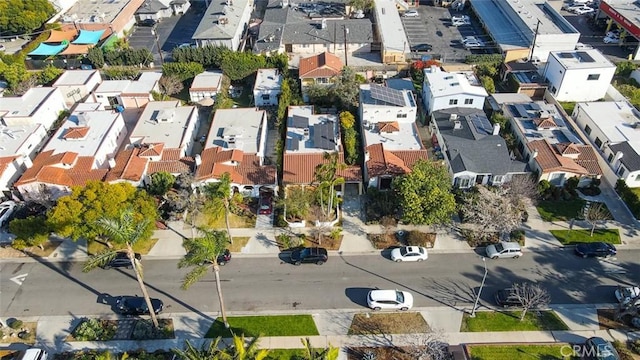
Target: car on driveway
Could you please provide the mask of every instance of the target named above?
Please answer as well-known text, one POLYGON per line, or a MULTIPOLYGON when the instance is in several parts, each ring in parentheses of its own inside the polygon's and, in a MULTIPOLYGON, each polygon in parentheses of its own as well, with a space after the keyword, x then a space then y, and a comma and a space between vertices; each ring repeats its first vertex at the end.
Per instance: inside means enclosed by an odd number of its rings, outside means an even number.
POLYGON ((640 287, 634 287, 620 287, 616 289, 614 293, 616 298, 618 302, 626 305, 634 299, 637 299, 634 305, 640 305, 640 287))
POLYGON ((157 23, 157 21, 153 19, 145 19, 140 21, 136 24, 139 26, 148 27, 152 27, 156 25, 157 23))
POLYGON ((616 255, 617 251, 614 245, 604 242, 591 242, 589 243, 580 243, 576 245, 575 249, 575 253, 579 256, 584 258, 591 257, 608 257, 616 255))
POLYGON ((470 41, 468 42, 463 43, 463 46, 468 49, 484 47, 484 43, 480 41, 470 41))
POLYGON ((404 11, 403 17, 419 17, 419 14, 417 10, 409 10, 405 12, 404 11))
MULTIPOLYGON (((133 266, 126 252, 118 252, 115 258, 110 261, 101 267, 104 269, 116 268, 125 267, 132 270, 133 266)), ((141 256, 139 253, 135 253, 134 256, 139 261, 141 260, 141 256)))
MULTIPOLYGON (((150 314, 150 313, 145 300, 144 297, 136 296, 119 296, 116 301, 116 308, 119 313, 123 315, 146 315, 150 314)), ((150 298, 154 313, 159 314, 163 309, 163 302, 159 299, 154 298, 150 298)))
POLYGON ((410 49, 411 51, 416 52, 427 52, 432 50, 433 46, 429 44, 423 43, 424 44, 419 44, 411 46, 410 49))
POLYGON ((382 309, 400 310, 405 311, 411 309, 413 305, 413 296, 409 292, 396 290, 371 290, 367 296, 367 303, 370 308, 374 310, 384 310, 382 309))
POLYGON ((15 210, 16 204, 14 201, 9 200, 4 202, 0 203, 0 227, 4 226, 8 221, 15 210))
POLYGON ((395 262, 401 262, 405 261, 408 262, 415 261, 420 262, 428 259, 427 249, 423 247, 413 246, 405 246, 396 248, 391 251, 391 259, 395 262))
POLYGON ((620 356, 610 342, 600 337, 592 337, 585 341, 583 358, 601 360, 620 360, 620 356))
POLYGON ((499 291, 495 293, 494 297, 497 305, 504 307, 521 307, 522 303, 516 294, 515 289, 511 288, 507 288, 499 291))
POLYGON ((595 9, 592 8, 587 6, 582 6, 577 8, 576 8, 572 11, 576 14, 579 15, 583 15, 590 14, 595 12, 595 9))
POLYGON ((325 248, 317 247, 307 247, 303 248, 294 250, 291 254, 291 262, 295 265, 299 265, 303 263, 314 263, 318 265, 324 264, 328 259, 328 253, 325 248))
POLYGON ((575 9, 577 9, 583 7, 583 5, 577 4, 566 4, 568 5, 564 5, 561 9, 566 11, 569 12, 574 13, 575 9))
POLYGON ((498 242, 500 243, 488 245, 485 250, 486 256, 492 259, 505 258, 518 258, 523 255, 521 248, 519 244, 515 242, 498 242))
POLYGON ((270 193, 261 193, 259 197, 258 214, 263 215, 270 215, 272 212, 272 197, 270 193))

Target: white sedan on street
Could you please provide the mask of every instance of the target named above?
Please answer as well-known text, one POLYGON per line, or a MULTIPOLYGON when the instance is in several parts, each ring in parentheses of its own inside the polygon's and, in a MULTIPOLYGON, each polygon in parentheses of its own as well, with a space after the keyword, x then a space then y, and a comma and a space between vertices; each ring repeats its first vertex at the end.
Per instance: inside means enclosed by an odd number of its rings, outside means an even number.
POLYGON ((17 204, 13 201, 6 201, 1 203, 0 204, 0 227, 4 225, 8 221, 14 210, 17 204))
POLYGON ((419 14, 417 10, 407 10, 403 15, 403 17, 419 17, 419 14))
POLYGON ((391 259, 395 262, 411 261, 415 261, 420 262, 428 259, 427 249, 423 247, 413 246, 405 246, 396 248, 391 251, 391 259))
POLYGON ((371 290, 368 294, 367 299, 367 303, 370 308, 374 310, 384 310, 382 309, 400 310, 405 311, 411 309, 413 305, 413 297, 411 293, 405 291, 393 290, 371 290))
MULTIPOLYGON (((615 296, 618 302, 625 304, 629 303, 632 299, 640 297, 640 287, 619 287, 615 292, 615 296)), ((636 305, 640 305, 640 299, 636 301, 636 305)))

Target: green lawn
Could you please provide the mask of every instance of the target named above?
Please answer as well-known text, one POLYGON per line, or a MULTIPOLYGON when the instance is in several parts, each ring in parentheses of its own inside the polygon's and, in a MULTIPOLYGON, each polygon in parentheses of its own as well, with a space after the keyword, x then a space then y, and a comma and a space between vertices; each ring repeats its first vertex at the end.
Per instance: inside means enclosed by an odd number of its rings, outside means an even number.
POLYGON ((493 311, 484 311, 476 312, 475 318, 471 318, 468 314, 464 315, 461 328, 461 332, 486 332, 509 331, 538 331, 561 330, 568 330, 566 324, 552 311, 540 311, 538 317, 538 312, 534 310, 529 310, 526 315, 524 320, 520 322, 520 311, 507 311, 503 312, 493 311))
POLYGON ((303 358, 305 349, 271 349, 266 359, 267 360, 297 360, 303 358))
POLYGON ((579 357, 569 356, 563 356, 563 354, 567 355, 571 352, 570 344, 536 345, 519 345, 469 345, 468 347, 472 360, 510 360, 519 359, 560 360, 579 359, 579 357))
POLYGON ((576 103, 574 102, 559 102, 562 107, 569 116, 571 116, 575 107, 576 103))
POLYGON ((562 200, 555 201, 551 200, 540 201, 537 206, 538 211, 543 220, 548 222, 555 221, 568 221, 573 218, 578 218, 581 214, 582 208, 585 204, 584 200, 578 198, 573 200, 566 201, 562 200))
POLYGON ((593 242, 606 242, 614 244, 621 244, 619 229, 595 229, 593 236, 590 236, 590 230, 584 229, 575 229, 573 230, 550 230, 551 234, 555 236, 563 245, 574 245, 578 243, 593 242))
POLYGON ((231 337, 231 332, 237 335, 243 334, 248 337, 265 336, 308 336, 319 335, 317 328, 311 315, 281 315, 279 316, 257 316, 227 317, 231 329, 225 329, 222 318, 218 318, 212 325, 205 336, 207 338, 214 338, 220 336, 224 338, 231 337))

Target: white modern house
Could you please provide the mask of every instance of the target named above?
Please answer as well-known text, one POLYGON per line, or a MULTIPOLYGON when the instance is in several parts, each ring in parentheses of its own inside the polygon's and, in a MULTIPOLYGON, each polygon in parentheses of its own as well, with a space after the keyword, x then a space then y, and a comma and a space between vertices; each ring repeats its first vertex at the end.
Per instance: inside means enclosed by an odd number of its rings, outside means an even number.
POLYGON ((265 164, 264 160, 266 148, 267 128, 267 116, 266 111, 253 108, 233 108, 231 109, 220 109, 216 111, 201 154, 196 156, 196 171, 195 180, 198 185, 219 181, 220 177, 225 173, 229 173, 232 184, 232 189, 248 197, 258 197, 261 190, 268 190, 273 192, 277 190, 276 166, 265 164))
POLYGON ((595 49, 587 49, 589 50, 569 51, 553 51, 549 53, 549 57, 543 75, 548 83, 548 89, 558 101, 570 101, 574 102, 591 101, 595 101, 603 99, 614 75, 616 66, 610 61, 599 51, 595 49))
POLYGON ((485 99, 488 95, 487 91, 483 88, 478 80, 472 72, 464 73, 453 73, 442 71, 438 66, 433 66, 424 70, 424 82, 422 90, 423 105, 430 115, 434 111, 458 107, 462 108, 483 109, 485 99))
POLYGON ((223 74, 219 71, 206 71, 195 76, 189 89, 189 93, 191 102, 198 102, 208 98, 215 100, 216 96, 222 87, 223 74))
POLYGON ((10 194, 13 183, 22 175, 23 171, 32 166, 32 161, 37 153, 42 147, 47 139, 47 132, 43 124, 31 124, 29 125, 20 125, 8 126, 0 125, 0 191, 5 197, 10 198, 10 194))
POLYGON ((256 78, 253 90, 253 97, 255 102, 255 106, 259 107, 270 106, 274 106, 278 105, 278 99, 281 91, 281 87, 283 79, 282 74, 280 74, 278 69, 258 69, 256 73, 256 78))
POLYGON ((162 72, 144 72, 135 80, 104 80, 93 92, 87 101, 100 103, 108 109, 114 108, 121 106, 126 109, 143 107, 148 103, 153 101, 152 92, 159 91, 159 87, 158 82, 162 75, 162 72))
POLYGON ((427 160, 427 152, 422 143, 415 123, 417 112, 416 100, 410 90, 398 90, 375 84, 360 85, 360 101, 359 114, 361 121, 361 129, 365 159, 364 174, 364 182, 370 187, 376 187, 383 190, 390 188, 393 177, 410 172, 414 163, 420 159, 427 160))
POLYGON ((200 46, 212 45, 213 46, 223 46, 235 51, 239 49, 243 33, 248 26, 254 6, 254 0, 222 0, 220 1, 211 1, 206 11, 194 33, 192 39, 200 46))
POLYGON ((640 187, 640 113, 632 106, 626 102, 593 102, 577 103, 574 109, 573 116, 578 126, 600 152, 606 163, 602 167, 609 170, 604 173, 613 185, 617 179, 623 179, 629 187, 640 187))
POLYGON ((68 108, 60 89, 48 87, 30 88, 25 94, 19 97, 0 97, 0 124, 6 126, 41 124, 48 130, 51 128, 62 112, 68 108))
POLYGON ((83 100, 102 82, 102 78, 98 70, 67 70, 54 83, 52 87, 60 89, 64 98, 65 102, 69 107, 83 100))

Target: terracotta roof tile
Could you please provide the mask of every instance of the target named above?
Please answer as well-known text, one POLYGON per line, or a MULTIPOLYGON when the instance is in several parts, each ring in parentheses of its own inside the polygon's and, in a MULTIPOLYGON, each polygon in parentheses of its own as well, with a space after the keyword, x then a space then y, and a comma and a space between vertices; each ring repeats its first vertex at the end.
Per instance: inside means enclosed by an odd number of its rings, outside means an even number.
POLYGON ((396 132, 400 131, 399 127, 399 123, 397 121, 394 121, 390 122, 378 122, 377 124, 379 132, 389 133, 396 132))
POLYGON ((576 144, 570 143, 557 143, 559 144, 555 144, 556 150, 559 153, 563 155, 576 155, 580 154, 580 150, 578 149, 576 144))
POLYGON ((228 150, 218 147, 204 149, 201 155, 201 164, 196 172, 196 180, 216 179, 220 178, 225 172, 230 174, 232 181, 237 184, 244 185, 251 185, 272 184, 276 184, 276 166, 261 165, 258 157, 254 154, 246 154, 242 151, 237 149, 232 150, 228 150), (236 165, 226 163, 231 161, 235 161, 236 165))
POLYGON ((115 166, 109 170, 105 178, 105 181, 110 182, 118 180, 126 180, 136 182, 141 181, 145 173, 149 159, 137 156, 142 149, 136 148, 130 148, 118 152, 114 160, 115 162, 115 166))
POLYGON ((153 161, 149 162, 147 173, 149 175, 153 174, 157 172, 165 172, 169 173, 174 174, 192 173, 195 163, 194 159, 191 157, 187 157, 177 160, 167 160, 153 161))
POLYGON ((367 151, 369 154, 369 159, 366 163, 369 177, 375 177, 383 175, 400 175, 408 173, 416 162, 421 159, 426 161, 428 158, 427 150, 423 149, 417 150, 385 150, 382 143, 367 146, 367 151))
MULTIPOLYGON (((576 150, 580 151, 580 155, 575 160, 571 158, 564 156, 560 153, 546 140, 537 140, 528 142, 527 145, 531 151, 538 151, 535 160, 544 173, 555 171, 562 171, 579 175, 601 175, 602 172, 597 162, 597 157, 593 148, 587 145, 573 145, 576 150)), ((565 150, 564 145, 561 149, 565 150)))
POLYGON ((69 165, 73 164, 76 160, 78 156, 78 154, 74 152, 67 152, 63 153, 61 158, 60 159, 60 163, 65 165, 69 165))
POLYGON ((64 139, 80 139, 85 138, 88 133, 89 129, 89 127, 69 127, 65 132, 63 136, 64 139))
POLYGON ((343 65, 339 57, 328 52, 323 53, 302 59, 300 59, 299 65, 299 78, 331 77, 337 75, 341 72, 343 65))
POLYGON ((575 162, 584 168, 589 172, 589 175, 602 175, 603 173, 598 161, 598 156, 594 148, 588 145, 583 145, 581 146, 576 146, 580 153, 580 154, 576 160, 575 158, 575 162))
POLYGON ((65 186, 69 187, 78 185, 81 186, 90 180, 103 180, 107 173, 107 169, 92 169, 95 159, 94 157, 86 156, 79 156, 75 153, 64 153, 53 155, 53 149, 39 154, 34 160, 31 168, 27 169, 19 180, 14 184, 17 186, 35 182, 65 186), (69 168, 68 165, 74 165, 69 168))
POLYGON ((180 159, 182 155, 182 150, 178 148, 167 148, 162 150, 162 160, 180 160, 180 159))
MULTIPOLYGON (((324 153, 302 153, 286 154, 285 152, 283 164, 283 183, 290 184, 311 184, 315 179, 315 172, 318 165, 329 162, 324 157, 324 153)), ((338 171, 337 176, 342 177, 348 182, 362 182, 362 175, 360 167, 356 166, 347 166, 346 168, 338 171)), ((345 164, 343 153, 339 151, 339 163, 345 164)))
POLYGON ((7 169, 9 165, 10 164, 16 159, 20 157, 18 156, 8 156, 6 157, 0 157, 0 177, 2 177, 2 175, 7 169))
POLYGON ((138 156, 143 157, 153 157, 163 155, 164 143, 152 143, 150 144, 145 144, 141 146, 138 156))
POLYGON ((537 118, 533 120, 534 124, 539 128, 543 128, 541 129, 548 128, 554 128, 558 126, 552 117, 547 117, 545 118, 537 118))

